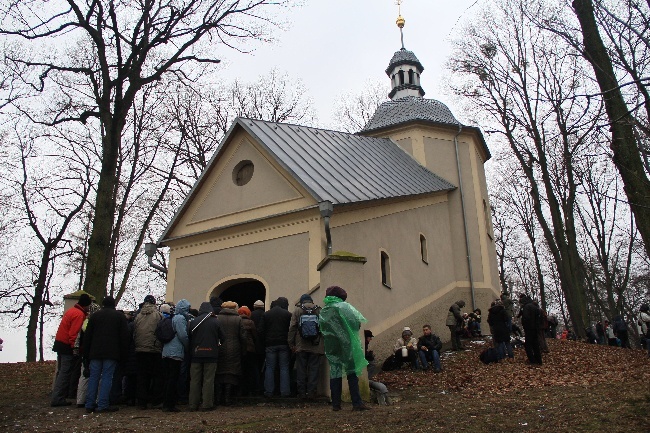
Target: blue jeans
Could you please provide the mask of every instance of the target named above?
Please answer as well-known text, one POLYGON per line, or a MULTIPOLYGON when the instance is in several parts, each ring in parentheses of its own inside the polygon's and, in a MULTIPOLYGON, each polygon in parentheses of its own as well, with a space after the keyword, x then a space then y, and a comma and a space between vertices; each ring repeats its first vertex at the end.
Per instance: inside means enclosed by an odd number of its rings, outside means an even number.
POLYGON ((496 343, 495 348, 497 351, 498 356, 498 360, 500 360, 506 358, 506 356, 510 358, 514 358, 514 354, 512 348, 512 346, 509 341, 506 342, 496 343))
POLYGON ((422 367, 424 369, 428 368, 428 363, 426 361, 433 362, 434 369, 439 370, 441 369, 439 354, 437 350, 422 351, 421 349, 418 351, 422 367))
POLYGON ((108 408, 110 403, 110 392, 112 387, 113 377, 117 365, 117 361, 108 359, 94 359, 90 361, 90 376, 88 380, 88 387, 85 407, 89 409, 95 409, 102 410, 108 408), (97 406, 94 405, 97 399, 97 406))
MULTIPOLYGON (((347 376, 348 385, 353 406, 357 407, 364 405, 360 395, 358 381, 358 377, 353 373, 347 376)), ((333 407, 341 407, 342 383, 342 378, 330 378, 330 389, 332 404, 333 407)))
POLYGON ((289 364, 290 360, 290 351, 288 345, 266 346, 266 361, 264 387, 264 394, 269 397, 272 396, 275 388, 275 372, 276 366, 279 366, 280 372, 280 392, 282 396, 290 396, 291 392, 290 385, 289 364))

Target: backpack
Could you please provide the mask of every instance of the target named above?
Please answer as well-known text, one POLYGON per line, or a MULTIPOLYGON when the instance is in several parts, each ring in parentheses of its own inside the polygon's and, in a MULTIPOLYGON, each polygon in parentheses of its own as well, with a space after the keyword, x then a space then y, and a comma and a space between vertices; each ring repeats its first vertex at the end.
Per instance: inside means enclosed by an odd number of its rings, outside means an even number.
POLYGON ((168 317, 163 317, 157 324, 155 329, 154 334, 158 340, 165 344, 173 340, 175 336, 175 332, 173 328, 172 321, 172 316, 168 317))
POLYGON ((494 348, 490 347, 485 349, 480 353, 479 358, 484 364, 496 363, 499 359, 498 358, 497 350, 494 348))
POLYGON ((316 313, 316 311, 319 307, 315 305, 311 308, 308 308, 303 305, 300 305, 304 312, 299 318, 298 325, 299 331, 302 338, 308 340, 314 340, 320 335, 319 328, 319 317, 316 313))

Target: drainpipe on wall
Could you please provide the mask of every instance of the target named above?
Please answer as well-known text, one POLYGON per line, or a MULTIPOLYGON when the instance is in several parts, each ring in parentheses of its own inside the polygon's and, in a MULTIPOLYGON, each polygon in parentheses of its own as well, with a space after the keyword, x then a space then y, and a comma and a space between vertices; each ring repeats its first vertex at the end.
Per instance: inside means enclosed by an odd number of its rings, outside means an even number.
POLYGON ((454 141, 457 165, 457 169, 459 181, 459 187, 461 199, 461 203, 465 238, 466 255, 468 267, 470 286, 472 301, 472 310, 476 309, 475 296, 475 290, 473 277, 472 264, 470 250, 468 229, 465 205, 463 185, 459 156, 458 143, 458 136, 461 134, 463 126, 459 125, 458 133, 454 137, 454 141))
POLYGON ((319 207, 320 213, 323 218, 325 226, 325 231, 327 243, 327 254, 328 256, 332 254, 332 245, 330 227, 330 218, 333 213, 333 204, 329 201, 324 201, 319 203, 319 207))
POLYGON ((167 274, 167 270, 166 268, 156 264, 153 262, 153 258, 158 248, 157 244, 153 243, 145 243, 144 250, 145 254, 148 258, 148 264, 153 268, 167 274))

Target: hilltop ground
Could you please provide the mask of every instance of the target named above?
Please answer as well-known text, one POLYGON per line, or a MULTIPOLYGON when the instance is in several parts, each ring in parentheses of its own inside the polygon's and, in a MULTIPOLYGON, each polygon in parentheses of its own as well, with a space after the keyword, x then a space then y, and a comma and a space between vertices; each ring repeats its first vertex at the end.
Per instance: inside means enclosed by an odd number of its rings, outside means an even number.
POLYGON ((515 362, 484 365, 479 362, 478 354, 486 344, 470 343, 470 351, 444 354, 443 373, 399 371, 381 374, 380 379, 387 384, 395 401, 391 407, 372 405, 372 411, 352 412, 350 405, 344 405, 344 411, 334 413, 325 403, 301 404, 295 401, 247 403, 206 413, 200 412, 163 413, 158 410, 140 411, 131 407, 123 407, 116 413, 87 415, 82 408, 49 408, 48 391, 51 385, 54 363, 32 363, 0 364, 0 432, 189 432, 193 433, 206 432, 430 432, 581 432, 650 432, 650 359, 645 351, 596 346, 575 342, 554 340, 549 342, 551 353, 545 356, 543 367, 528 367, 523 349, 516 350, 515 362))

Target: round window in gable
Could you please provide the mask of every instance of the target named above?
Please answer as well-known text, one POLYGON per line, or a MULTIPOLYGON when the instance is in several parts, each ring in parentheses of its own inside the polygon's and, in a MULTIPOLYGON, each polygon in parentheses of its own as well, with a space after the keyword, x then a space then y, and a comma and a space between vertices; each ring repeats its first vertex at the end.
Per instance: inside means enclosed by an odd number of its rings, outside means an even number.
POLYGON ((238 186, 242 186, 247 184, 251 179, 253 175, 254 169, 253 163, 249 160, 244 160, 236 165, 233 171, 233 182, 238 186))

